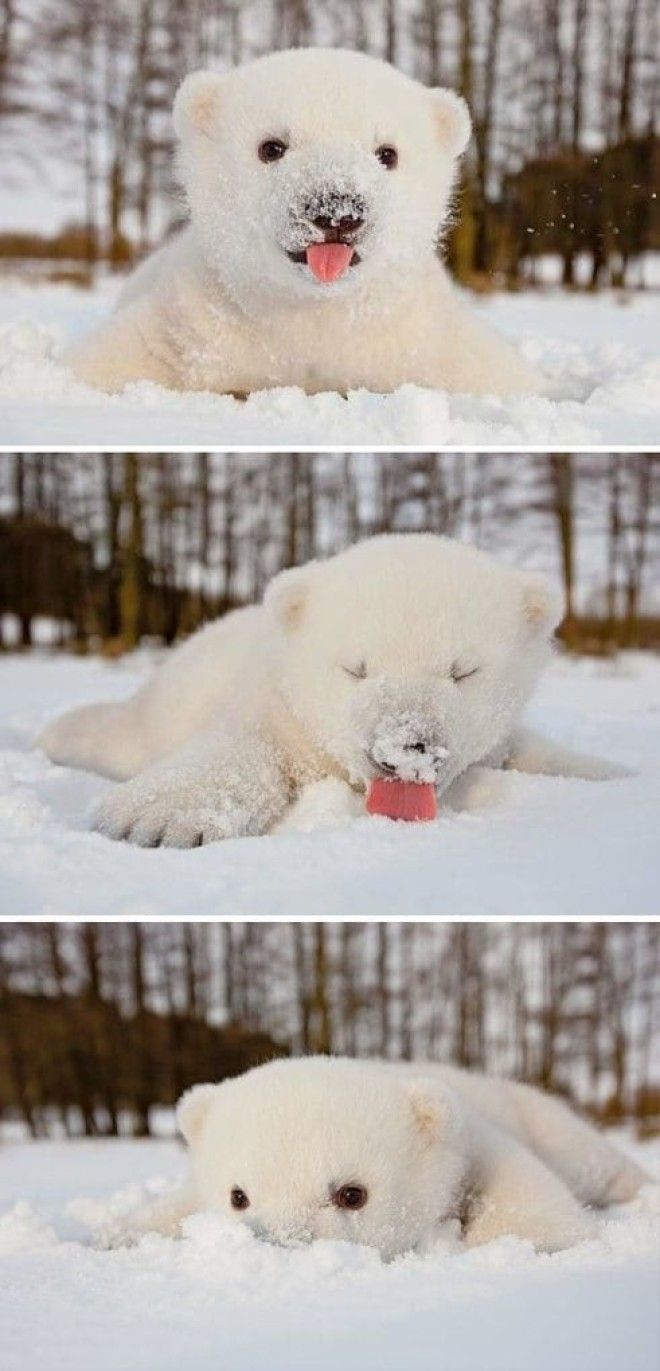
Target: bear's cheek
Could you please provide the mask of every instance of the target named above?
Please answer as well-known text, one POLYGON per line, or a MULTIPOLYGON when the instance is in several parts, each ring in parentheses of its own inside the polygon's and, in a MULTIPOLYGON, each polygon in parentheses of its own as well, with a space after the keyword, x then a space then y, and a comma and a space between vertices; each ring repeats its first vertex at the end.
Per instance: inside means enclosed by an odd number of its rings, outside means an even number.
POLYGON ((232 158, 193 169, 189 190, 193 211, 202 220, 208 223, 212 221, 221 226, 225 235, 234 237, 238 240, 245 232, 246 223, 253 227, 266 216, 267 206, 263 188, 247 161, 241 163, 232 158))

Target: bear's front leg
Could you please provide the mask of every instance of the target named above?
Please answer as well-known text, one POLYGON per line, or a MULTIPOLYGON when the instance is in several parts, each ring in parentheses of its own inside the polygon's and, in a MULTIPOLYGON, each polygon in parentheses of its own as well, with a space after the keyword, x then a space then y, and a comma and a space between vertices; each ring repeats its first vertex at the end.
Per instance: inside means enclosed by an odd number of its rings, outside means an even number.
POLYGON ((135 1246, 144 1236, 154 1233, 167 1237, 180 1237, 182 1222, 196 1210, 197 1206, 192 1189, 187 1185, 170 1195, 146 1203, 131 1213, 113 1218, 105 1222, 94 1236, 94 1247, 106 1250, 135 1246))
POLYGON ((148 847, 193 847, 223 839, 264 834, 282 816, 291 798, 290 786, 273 743, 266 737, 244 732, 231 735, 223 730, 201 736, 166 760, 155 765, 114 789, 97 810, 95 827, 106 836, 148 847))
POLYGON ((120 309, 88 336, 68 349, 62 359, 64 365, 70 368, 77 379, 95 389, 108 393, 119 393, 130 383, 138 381, 150 381, 171 389, 177 389, 177 380, 171 359, 166 357, 158 318, 148 299, 141 299, 120 309))

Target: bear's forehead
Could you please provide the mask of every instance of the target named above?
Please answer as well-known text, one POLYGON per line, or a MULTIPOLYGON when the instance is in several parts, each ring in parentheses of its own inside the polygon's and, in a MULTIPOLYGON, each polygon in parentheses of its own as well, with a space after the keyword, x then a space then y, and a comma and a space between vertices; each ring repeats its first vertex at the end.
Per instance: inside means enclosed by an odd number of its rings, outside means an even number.
POLYGON ((368 633, 369 639, 386 647, 388 643, 398 641, 402 632, 409 643, 441 645, 444 639, 469 637, 471 630, 478 630, 480 641, 491 632, 495 636, 504 625, 509 626, 518 615, 520 598, 516 586, 495 574, 473 575, 456 570, 448 573, 446 569, 430 570, 428 575, 398 574, 394 568, 383 568, 361 577, 358 567, 352 575, 347 568, 339 577, 318 582, 316 596, 312 587, 311 607, 319 618, 329 623, 334 616, 343 630, 368 633))
POLYGON ((269 1105, 267 1100, 251 1102, 251 1108, 221 1110, 210 1120, 205 1139, 205 1155, 226 1180, 236 1183, 258 1182, 265 1193, 276 1187, 286 1178, 318 1188, 329 1184, 369 1178, 373 1182, 391 1176, 393 1155, 404 1165, 408 1147, 413 1141, 412 1121, 399 1102, 397 1108, 384 1110, 330 1096, 323 1109, 291 1100, 269 1105))
POLYGON ((473 547, 457 543, 447 544, 418 535, 401 540, 395 535, 389 543, 386 539, 356 545, 319 566, 310 583, 321 595, 329 597, 350 591, 350 605, 370 604, 375 601, 388 600, 395 612, 397 603, 412 601, 422 607, 432 603, 449 605, 458 602, 478 607, 489 600, 517 599, 516 576, 510 568, 473 547))
POLYGON ((241 1132, 245 1129, 252 1130, 254 1138, 289 1139, 297 1134, 322 1130, 328 1142, 341 1142, 359 1133, 372 1135, 378 1120, 408 1117, 402 1094, 393 1082, 383 1080, 319 1079, 291 1073, 279 1075, 276 1080, 246 1079, 232 1083, 218 1095, 213 1112, 213 1125, 222 1130, 241 1132))
POLYGON ((272 125, 273 129, 311 137, 337 137, 346 132, 374 134, 404 127, 412 119, 417 121, 427 103, 423 89, 384 64, 374 63, 356 73, 350 62, 345 66, 326 59, 338 54, 323 54, 318 61, 314 53, 282 54, 287 60, 252 64, 235 70, 226 79, 226 95, 230 114, 233 106, 241 125, 251 127, 272 125), (287 59, 297 57, 301 60, 292 63, 287 59))

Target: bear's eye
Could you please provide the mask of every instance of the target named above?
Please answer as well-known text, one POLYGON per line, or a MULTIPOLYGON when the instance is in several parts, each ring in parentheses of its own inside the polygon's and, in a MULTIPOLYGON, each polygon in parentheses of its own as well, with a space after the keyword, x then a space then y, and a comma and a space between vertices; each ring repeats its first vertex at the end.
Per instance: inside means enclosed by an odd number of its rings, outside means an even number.
POLYGON ((345 673, 354 679, 359 680, 365 679, 367 675, 367 668, 365 662, 361 662, 353 667, 343 666, 342 669, 345 673))
POLYGON ((395 147, 386 144, 376 148, 375 156, 387 170, 394 170, 398 164, 398 153, 395 147))
POLYGON ((332 1201, 335 1206, 341 1209, 345 1209, 355 1211, 362 1209, 365 1205, 368 1197, 366 1188, 358 1184, 346 1184, 337 1189, 332 1196, 332 1201))
POLYGON ((248 1208, 250 1203, 249 1199, 245 1191, 236 1186, 231 1188, 230 1197, 231 1207, 237 1210, 244 1210, 248 1208))
POLYGON ((466 680, 478 673, 479 667, 467 668, 467 669, 456 663, 451 667, 451 677, 454 682, 458 683, 466 680))
POLYGON ((285 155, 287 150, 287 146, 282 140, 276 139, 266 139, 259 144, 258 153, 259 159, 265 163, 272 163, 282 159, 285 155))

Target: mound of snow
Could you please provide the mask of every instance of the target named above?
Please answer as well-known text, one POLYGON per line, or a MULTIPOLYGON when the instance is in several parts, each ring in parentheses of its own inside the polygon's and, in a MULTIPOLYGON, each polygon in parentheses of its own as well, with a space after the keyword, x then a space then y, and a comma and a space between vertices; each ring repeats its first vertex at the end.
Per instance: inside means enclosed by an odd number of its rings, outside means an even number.
POLYGON ((57 284, 28 285, 9 280, 0 285, 0 407, 6 446, 127 445, 195 446, 344 447, 563 445, 644 446, 656 443, 660 418, 660 363, 657 302, 654 295, 589 297, 540 293, 500 294, 473 303, 504 334, 522 344, 524 353, 550 377, 553 397, 485 398, 454 396, 409 385, 387 396, 355 391, 345 397, 330 392, 311 397, 294 388, 255 393, 244 402, 210 393, 177 394, 147 382, 131 384, 121 396, 103 396, 74 380, 58 360, 63 345, 92 328, 108 312, 116 285, 103 280, 92 293, 57 284))

